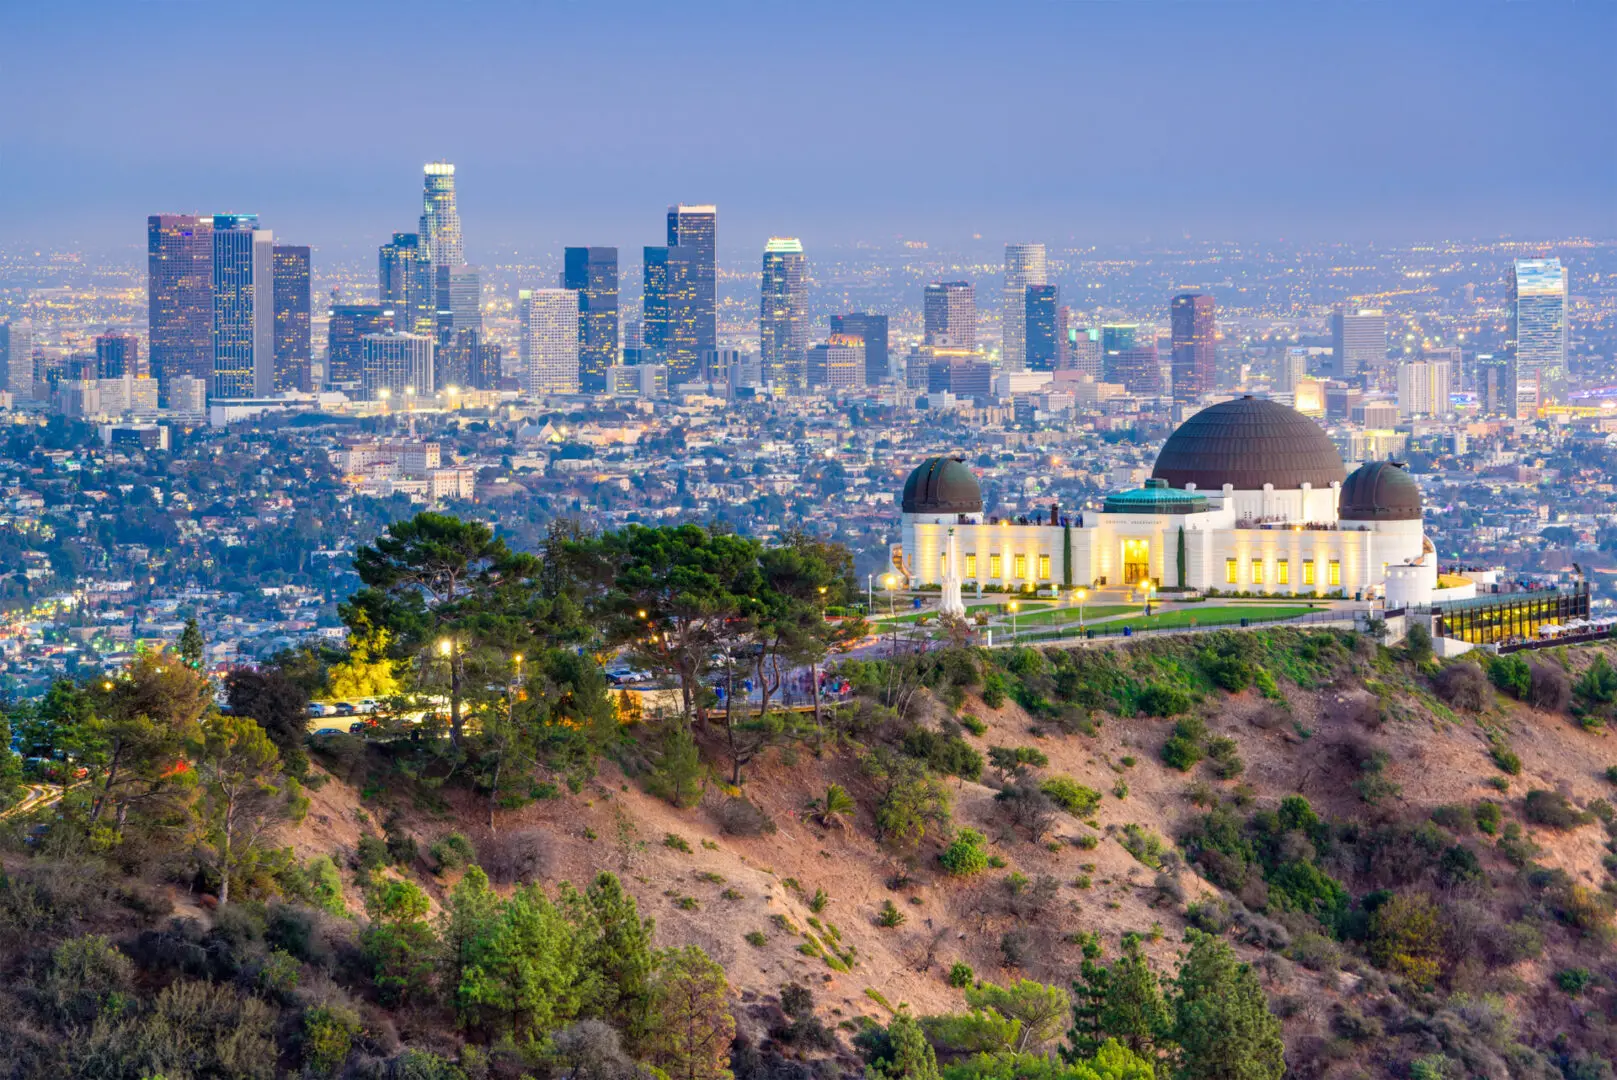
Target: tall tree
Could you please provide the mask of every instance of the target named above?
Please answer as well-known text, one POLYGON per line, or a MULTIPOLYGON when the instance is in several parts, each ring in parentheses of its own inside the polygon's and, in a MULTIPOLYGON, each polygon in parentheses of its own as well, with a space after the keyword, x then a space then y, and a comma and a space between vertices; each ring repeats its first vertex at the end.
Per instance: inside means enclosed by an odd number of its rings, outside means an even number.
POLYGON ((231 714, 212 716, 201 723, 201 740, 191 747, 199 781, 199 797, 196 808, 202 827, 199 848, 206 862, 220 879, 218 898, 221 905, 229 903, 232 881, 257 860, 267 833, 291 814, 285 778, 281 775, 278 751, 262 727, 250 717, 231 714))
POLYGON ((1192 945, 1179 971, 1171 1004, 1173 1016, 1172 1037, 1181 1050, 1175 1075, 1181 1080, 1279 1080, 1285 1073, 1284 1048, 1278 1019, 1273 1014, 1250 966, 1238 961, 1227 942, 1192 929, 1187 936, 1192 945))
POLYGON ((966 1002, 972 1009, 990 1009, 1009 1019, 1020 1021, 1020 1034, 1014 1050, 1018 1053, 1040 1053, 1050 1041, 1058 1036, 1071 1007, 1069 995, 1062 988, 1024 979, 1003 987, 988 982, 966 990, 966 1002))
POLYGON ((189 618, 185 624, 177 646, 180 660, 194 670, 202 671, 205 661, 205 642, 196 618, 189 618))
POLYGON ((651 980, 657 961, 652 947, 653 919, 641 918, 635 898, 625 890, 616 875, 602 871, 583 893, 568 890, 562 900, 583 942, 583 963, 593 973, 596 992, 587 1010, 609 1021, 632 1049, 642 1046, 649 1035, 648 1018, 651 1000, 651 980))
POLYGON ((887 1033, 891 1053, 882 1060, 870 1062, 865 1071, 865 1080, 940 1080, 941 1076, 933 1049, 926 1040, 920 1025, 906 1009, 901 1008, 890 1023, 887 1033))
POLYGON ((118 679, 103 683, 95 714, 79 737, 79 747, 94 792, 89 815, 91 826, 101 825, 108 809, 114 810, 115 828, 121 832, 132 808, 158 805, 190 789, 196 779, 185 758, 187 746, 199 737, 198 722, 212 710, 213 689, 206 677, 167 651, 140 654, 118 679))
POLYGON ((271 665, 258 670, 239 668, 230 671, 224 679, 228 708, 233 715, 253 718, 273 742, 287 773, 303 777, 307 771, 307 757, 304 746, 308 728, 309 695, 302 686, 278 667, 271 665))
POLYGON ((651 988, 649 1048, 652 1060, 673 1080, 732 1080, 727 1064, 736 1026, 728 1005, 728 985, 723 969, 694 944, 665 951, 660 957, 651 988))
POLYGON ((520 600, 539 567, 536 558, 512 551, 484 523, 463 521, 453 516, 424 512, 411 519, 394 523, 371 545, 359 548, 354 567, 365 587, 340 610, 349 626, 387 630, 401 655, 415 655, 425 669, 436 655, 448 671, 452 742, 459 749, 463 733, 462 697, 467 655, 478 646, 478 632, 487 630, 490 620, 497 620, 502 601, 520 600))
POLYGON ((1130 933, 1123 940, 1123 955, 1111 965, 1098 1020, 1098 1026, 1104 1037, 1117 1039, 1135 1053, 1148 1058, 1154 1057, 1157 1042, 1170 1027, 1170 1017, 1157 976, 1151 970, 1141 950, 1138 938, 1130 933))

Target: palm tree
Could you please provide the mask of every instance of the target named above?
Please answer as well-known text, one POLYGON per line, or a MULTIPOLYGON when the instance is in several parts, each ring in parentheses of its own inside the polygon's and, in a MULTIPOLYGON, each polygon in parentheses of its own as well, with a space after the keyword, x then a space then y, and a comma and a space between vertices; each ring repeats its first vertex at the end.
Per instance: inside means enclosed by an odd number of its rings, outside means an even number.
POLYGON ((828 787, 823 798, 812 800, 808 808, 821 825, 828 828, 837 825, 842 825, 845 817, 853 814, 856 809, 856 802, 840 784, 832 783, 828 787))

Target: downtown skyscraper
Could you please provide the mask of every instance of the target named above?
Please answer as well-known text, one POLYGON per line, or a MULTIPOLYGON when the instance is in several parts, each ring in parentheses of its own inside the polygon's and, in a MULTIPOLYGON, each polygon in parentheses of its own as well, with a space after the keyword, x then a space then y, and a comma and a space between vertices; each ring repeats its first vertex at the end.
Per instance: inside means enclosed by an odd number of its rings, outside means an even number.
POLYGON ((619 284, 618 251, 616 247, 567 247, 564 251, 564 264, 561 283, 562 288, 577 292, 579 312, 579 388, 584 393, 603 393, 606 389, 607 369, 618 362, 619 320, 619 284))
POLYGON ((925 344, 946 344, 951 347, 975 352, 977 342, 976 333, 977 313, 974 286, 965 280, 930 284, 925 288, 923 300, 923 327, 925 344))
POLYGON ((1334 377, 1349 380, 1361 379, 1371 387, 1378 382, 1387 358, 1387 334, 1385 313, 1380 309, 1357 308, 1346 304, 1338 304, 1333 309, 1331 320, 1333 365, 1334 377))
POLYGON ((1508 276, 1508 325, 1506 347, 1513 375, 1515 411, 1511 414, 1519 418, 1532 417, 1539 407, 1559 399, 1567 373, 1568 331, 1566 315, 1567 297, 1567 272, 1558 258, 1514 260, 1508 276))
POLYGON ((639 351, 643 363, 665 364, 668 356, 670 334, 669 289, 669 248, 665 246, 646 246, 643 250, 642 311, 639 351))
POLYGON ((518 311, 520 331, 520 355, 526 392, 536 397, 548 394, 574 394, 580 391, 579 364, 579 299, 575 291, 567 289, 522 289, 518 295, 518 311))
POLYGON ((1172 394, 1174 403, 1183 410, 1190 410, 1204 396, 1216 389, 1216 310, 1213 298, 1210 294, 1186 292, 1174 297, 1170 305, 1172 394))
POLYGON ((237 399, 268 395, 274 392, 274 309, 273 234, 259 227, 257 214, 216 214, 212 221, 213 257, 212 263, 213 397, 237 399))
POLYGON ((379 300, 394 309, 398 330, 416 333, 434 333, 436 328, 435 275, 426 247, 417 233, 394 233, 390 242, 381 246, 378 252, 379 300))
POLYGON ((307 392, 313 389, 311 322, 310 248, 306 246, 275 245, 273 249, 274 336, 274 390, 307 392))
POLYGON ((1005 248, 1004 281, 1002 307, 1002 337, 1001 368, 1006 371, 1022 371, 1026 366, 1026 299, 1028 287, 1047 285, 1046 251, 1043 244, 1006 244, 1005 248))
POLYGON ((427 260, 440 267, 458 267, 465 264, 463 240, 456 198, 455 165, 441 161, 427 164, 424 168, 423 212, 420 220, 419 235, 425 247, 427 260))
POLYGON ((668 274, 667 295, 669 299, 667 359, 670 385, 696 378, 703 352, 716 349, 716 207, 712 205, 678 205, 669 208, 667 215, 668 274))
POLYGON ((831 335, 858 338, 864 346, 865 385, 876 385, 891 376, 889 321, 888 315, 864 312, 831 315, 831 335))
POLYGON ((168 381, 183 375, 211 382, 213 377, 213 217, 205 215, 161 214, 148 217, 148 355, 151 374, 158 379, 163 398, 167 402, 168 381))
POLYGON ((797 239, 776 237, 768 241, 763 254, 760 311, 760 364, 765 385, 799 392, 807 387, 807 355, 809 326, 807 304, 806 261, 801 242, 797 239))
POLYGON ((1055 371, 1062 351, 1061 344, 1059 288, 1055 285, 1029 285, 1024 292, 1024 317, 1025 369, 1032 371, 1055 371))

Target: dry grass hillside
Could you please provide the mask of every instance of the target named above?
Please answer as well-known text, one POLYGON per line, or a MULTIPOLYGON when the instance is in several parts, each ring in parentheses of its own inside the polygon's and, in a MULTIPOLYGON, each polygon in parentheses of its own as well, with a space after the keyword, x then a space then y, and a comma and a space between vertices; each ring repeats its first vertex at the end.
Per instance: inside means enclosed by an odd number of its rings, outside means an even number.
MULTIPOLYGON (((485 830, 486 803, 464 788, 422 793, 383 772, 378 758, 350 777, 368 793, 335 779, 316 792, 310 814, 288 837, 303 857, 323 852, 348 865, 363 833, 411 834, 422 856, 393 872, 416 876, 440 900, 458 873, 434 874, 427 850, 451 831, 467 832, 479 849, 517 849, 540 881, 584 883, 602 869, 619 873, 664 944, 698 943, 723 966, 742 1001, 760 1001, 790 981, 810 984, 831 1018, 887 1020, 900 1002, 928 1015, 965 1007, 945 976, 959 962, 991 982, 1025 978, 1066 985, 1095 944, 1114 956, 1125 933, 1141 935, 1154 966, 1171 972, 1190 924, 1225 934, 1256 967, 1286 1030, 1289 1076, 1598 1076, 1617 1044, 1611 1009, 1609 796, 1617 749, 1592 716, 1580 725, 1567 699, 1546 712, 1493 689, 1475 663, 1464 681, 1358 638, 1283 633, 1220 636, 1215 646, 1272 676, 1230 693, 1209 682, 1206 644, 1164 643, 1087 654, 1076 703, 1048 692, 1065 654, 988 658, 969 686, 934 679, 896 715, 873 683, 859 720, 844 720, 818 754, 806 743, 776 746, 748 764, 738 794, 711 778, 698 806, 678 809, 610 761, 579 791, 498 813, 496 836, 485 830), (974 827, 988 837, 991 867, 966 879, 947 874, 937 858, 947 831, 935 829, 912 851, 876 842, 878 789, 859 762, 870 746, 901 743, 912 728, 955 734, 985 757, 991 747, 1033 747, 1044 756, 1024 771, 1037 783, 1059 775, 1101 794, 1093 814, 1055 813, 1027 828, 1008 820, 1002 778, 988 765, 977 780, 948 777, 953 828, 974 827), (1286 851, 1235 890, 1208 869, 1216 857, 1177 848, 1213 808, 1239 823, 1301 794, 1326 824, 1272 840, 1286 851), (1315 865, 1351 895, 1336 919, 1277 900, 1286 866, 1315 865), (1430 902, 1438 923, 1409 931, 1432 939, 1391 946, 1376 936, 1396 933, 1372 907, 1408 893, 1430 902), (1206 724, 1192 739, 1213 754, 1184 771, 1164 764, 1164 745, 1188 716, 1206 724), (858 808, 845 823, 824 827, 805 808, 835 782, 853 794, 858 808), (1185 693, 1178 716, 1118 715, 1157 684, 1185 693), (768 817, 769 831, 735 823, 736 793, 768 817), (1534 790, 1564 797, 1561 819, 1526 800, 1534 790), (1130 854, 1139 838, 1162 838, 1160 853, 1130 854), (903 916, 898 926, 880 925, 888 902, 903 916)), ((1581 649, 1533 657, 1570 687, 1603 650, 1581 649)), ((727 774, 718 730, 701 732, 705 755, 727 774)))

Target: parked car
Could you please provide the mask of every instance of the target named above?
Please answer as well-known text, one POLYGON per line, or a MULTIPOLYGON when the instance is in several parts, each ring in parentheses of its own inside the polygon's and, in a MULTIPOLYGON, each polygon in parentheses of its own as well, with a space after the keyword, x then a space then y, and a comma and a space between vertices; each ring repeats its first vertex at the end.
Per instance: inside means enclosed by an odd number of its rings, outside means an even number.
POLYGON ((335 715, 342 716, 352 716, 357 714, 358 710, 354 704, 349 702, 338 702, 335 706, 335 715))
POLYGON ((322 727, 313 733, 315 737, 335 736, 343 733, 339 729, 330 727, 322 727))

